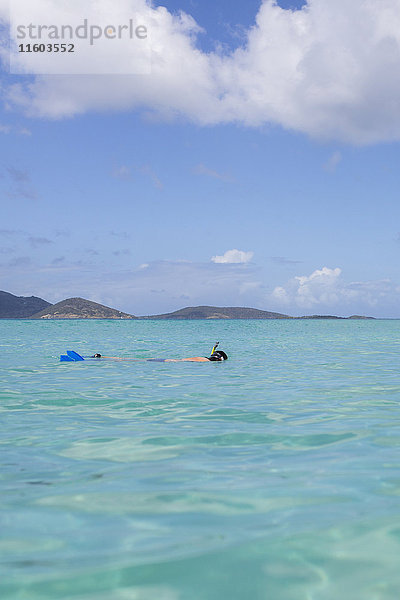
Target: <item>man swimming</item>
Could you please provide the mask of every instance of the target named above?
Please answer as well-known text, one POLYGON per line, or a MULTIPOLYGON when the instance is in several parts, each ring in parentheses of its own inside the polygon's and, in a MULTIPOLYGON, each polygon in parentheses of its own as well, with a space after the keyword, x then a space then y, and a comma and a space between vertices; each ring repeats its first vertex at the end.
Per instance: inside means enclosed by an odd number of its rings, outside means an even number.
POLYGON ((208 357, 195 357, 179 359, 145 359, 149 362, 210 362, 208 361, 214 362, 218 361, 220 362, 224 361, 228 359, 228 357, 225 352, 221 351, 215 351, 208 357))
POLYGON ((102 358, 118 360, 124 361, 135 360, 143 360, 149 362, 217 362, 221 362, 229 359, 226 353, 222 351, 217 349, 219 342, 217 342, 214 346, 209 357, 194 357, 179 359, 157 359, 159 358, 151 359, 132 359, 115 357, 103 356, 98 353, 94 354, 91 358, 101 359, 102 358))

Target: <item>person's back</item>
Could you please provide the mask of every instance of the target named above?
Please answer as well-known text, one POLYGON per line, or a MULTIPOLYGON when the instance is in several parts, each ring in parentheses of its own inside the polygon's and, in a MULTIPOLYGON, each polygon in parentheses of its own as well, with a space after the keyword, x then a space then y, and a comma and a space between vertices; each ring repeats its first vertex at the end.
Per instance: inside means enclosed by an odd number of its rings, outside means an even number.
POLYGON ((225 352, 221 351, 215 351, 208 357, 195 357, 180 359, 166 359, 166 362, 206 362, 213 361, 211 362, 217 361, 221 362, 228 359, 228 357, 225 352))
POLYGON ((94 354, 91 358, 101 359, 101 358, 125 361, 134 360, 143 360, 149 362, 221 362, 229 359, 226 353, 220 350, 216 350, 220 342, 217 342, 214 346, 211 353, 209 357, 194 357, 179 359, 162 359, 158 358, 152 359, 134 359, 114 357, 103 356, 98 353, 94 354))

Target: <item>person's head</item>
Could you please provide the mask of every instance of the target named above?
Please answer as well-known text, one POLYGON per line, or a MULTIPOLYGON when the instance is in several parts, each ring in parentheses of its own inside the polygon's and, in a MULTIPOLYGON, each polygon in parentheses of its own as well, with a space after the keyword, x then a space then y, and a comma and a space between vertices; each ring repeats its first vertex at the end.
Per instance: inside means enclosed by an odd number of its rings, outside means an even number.
POLYGON ((214 352, 213 353, 209 358, 210 361, 223 361, 228 359, 228 357, 225 352, 219 350, 214 352))
POLYGON ((101 358, 101 354, 97 353, 91 358, 101 358))

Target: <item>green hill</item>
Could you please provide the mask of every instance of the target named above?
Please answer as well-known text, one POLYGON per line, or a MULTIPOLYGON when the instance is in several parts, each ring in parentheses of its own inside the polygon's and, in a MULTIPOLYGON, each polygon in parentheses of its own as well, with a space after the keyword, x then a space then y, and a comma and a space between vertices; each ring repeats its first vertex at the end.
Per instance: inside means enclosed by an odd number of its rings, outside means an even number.
POLYGON ((32 318, 37 319, 136 319, 134 316, 82 298, 71 298, 53 305, 33 315, 32 318))
POLYGON ((34 296, 28 297, 19 297, 4 291, 0 291, 0 319, 9 319, 28 318, 38 312, 51 306, 50 303, 40 298, 34 296))
POLYGON ((202 306, 196 307, 187 307, 171 313, 150 316, 141 318, 162 320, 161 319, 181 320, 202 319, 287 319, 292 317, 279 313, 271 312, 251 308, 237 307, 226 307, 222 308, 218 307, 202 306))

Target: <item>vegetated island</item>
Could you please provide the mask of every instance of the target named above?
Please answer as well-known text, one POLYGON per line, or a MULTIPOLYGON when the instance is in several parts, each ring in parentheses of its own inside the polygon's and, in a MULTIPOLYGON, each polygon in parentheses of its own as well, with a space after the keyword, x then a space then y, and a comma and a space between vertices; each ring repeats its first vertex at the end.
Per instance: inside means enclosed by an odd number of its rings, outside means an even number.
POLYGON ((8 319, 28 318, 42 310, 52 306, 50 303, 40 298, 34 296, 28 297, 18 297, 10 293, 4 291, 0 291, 0 318, 5 319, 10 318, 8 319))
POLYGON ((328 315, 310 315, 312 316, 308 316, 294 317, 292 318, 299 319, 315 319, 348 320, 373 320, 376 318, 372 317, 357 315, 353 315, 349 317, 343 317, 328 315))
POLYGON ((280 313, 266 311, 253 308, 237 307, 225 307, 200 306, 196 307, 188 307, 169 313, 138 318, 142 320, 146 319, 157 320, 185 320, 208 319, 286 319, 294 320, 299 319, 334 319, 338 320, 359 319, 374 319, 373 317, 369 317, 354 315, 350 317, 346 317, 317 315, 296 317, 280 313))
POLYGON ((78 298, 72 298, 59 302, 54 305, 40 298, 34 297, 19 297, 7 292, 0 291, 0 319, 35 319, 39 320, 64 319, 112 319, 161 320, 240 319, 341 319, 373 319, 373 317, 354 315, 350 317, 343 317, 318 315, 299 317, 292 317, 285 314, 244 307, 218 307, 208 306, 188 307, 169 313, 157 315, 137 317, 86 299, 78 298))
POLYGON ((113 309, 95 302, 79 298, 71 298, 50 306, 39 312, 32 315, 30 319, 137 319, 132 315, 113 309))
POLYGON ((208 306, 199 306, 197 307, 189 307, 181 309, 171 313, 141 317, 141 319, 166 320, 185 320, 208 319, 288 319, 292 317, 284 314, 260 310, 252 308, 230 307, 223 308, 208 306))

